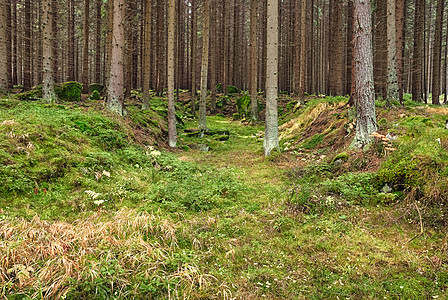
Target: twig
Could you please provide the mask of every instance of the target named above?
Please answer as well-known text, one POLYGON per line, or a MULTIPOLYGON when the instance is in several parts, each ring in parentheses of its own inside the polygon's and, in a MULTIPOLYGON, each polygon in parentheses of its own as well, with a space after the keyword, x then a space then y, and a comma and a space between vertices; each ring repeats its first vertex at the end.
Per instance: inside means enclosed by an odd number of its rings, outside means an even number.
POLYGON ((422 219, 421 214, 416 202, 414 203, 418 212, 420 221, 421 234, 422 234, 424 233, 422 219))

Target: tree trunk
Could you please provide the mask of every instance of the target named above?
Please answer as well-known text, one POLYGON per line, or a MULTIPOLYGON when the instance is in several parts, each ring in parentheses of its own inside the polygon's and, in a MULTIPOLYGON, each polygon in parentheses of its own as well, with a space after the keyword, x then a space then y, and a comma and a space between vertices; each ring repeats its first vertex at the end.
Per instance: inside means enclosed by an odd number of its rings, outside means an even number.
POLYGON ((370 143, 372 139, 370 135, 377 130, 375 110, 375 101, 373 75, 372 44, 371 9, 371 5, 370 1, 362 0, 354 0, 354 39, 353 52, 354 56, 353 75, 353 94, 356 107, 356 135, 354 141, 355 146, 361 148, 370 143))
POLYGON ((89 11, 90 0, 84 0, 84 14, 83 37, 83 57, 82 74, 83 92, 87 94, 89 91, 89 15, 90 9, 89 11))
POLYGON ((150 91, 149 93, 150 88, 151 72, 151 44, 152 24, 151 19, 152 21, 152 0, 146 0, 145 17, 145 26, 144 45, 145 43, 144 52, 144 64, 143 87, 143 103, 142 110, 149 110, 150 91))
MULTIPOLYGON (((4 58, 7 54, 7 32, 8 28, 7 19, 7 7, 5 1, 1 1, 0 4, 0 56, 4 58)), ((9 87, 7 75, 8 68, 6 59, 0 59, 0 92, 6 91, 9 87)))
POLYGON ((124 28, 124 15, 125 9, 124 0, 114 0, 109 3, 114 6, 112 10, 113 12, 112 33, 113 37, 110 62, 110 73, 109 82, 107 90, 108 97, 107 100, 107 105, 108 109, 122 116, 126 114, 124 106, 124 71, 123 67, 124 59, 125 33, 124 28))
POLYGON ((59 37, 58 22, 59 24, 58 0, 52 0, 52 25, 53 37, 52 35, 53 43, 53 54, 52 65, 54 81, 57 82, 61 81, 60 80, 59 73, 59 37))
POLYGON ((275 149, 279 150, 278 123, 277 98, 278 96, 278 17, 278 0, 268 0, 267 7, 267 61, 266 84, 266 120, 265 127, 264 150, 265 156, 270 156, 272 151, 275 149))
POLYGON ((68 20, 67 29, 68 35, 67 52, 68 56, 67 63, 67 80, 70 81, 74 81, 75 79, 75 69, 74 71, 75 63, 75 51, 74 22, 74 5, 73 0, 67 0, 67 6, 68 4, 67 13, 67 22, 68 20))
POLYGON ((210 0, 204 0, 203 27, 203 40, 202 55, 201 78, 201 90, 199 110, 199 129, 203 130, 207 130, 206 109, 207 90, 208 76, 209 52, 209 42, 210 20, 209 16, 210 12, 210 0))
POLYGON ((306 61, 306 48, 307 50, 306 43, 306 13, 307 9, 306 5, 307 1, 301 1, 301 34, 300 61, 301 62, 300 67, 300 97, 303 101, 305 96, 306 76, 306 66, 307 68, 306 61))
POLYGON ((432 103, 436 105, 440 105, 441 77, 441 65, 442 43, 442 28, 444 8, 444 0, 438 0, 437 9, 434 40, 432 63, 433 70, 432 87, 432 103))
POLYGON ((377 0, 377 7, 375 11, 374 18, 374 42, 374 79, 375 91, 376 95, 380 96, 384 99, 387 99, 387 51, 387 0, 377 0))
POLYGON ((7 80, 8 88, 12 88, 12 44, 11 23, 11 0, 6 0, 6 25, 7 23, 6 32, 6 53, 7 75, 7 80))
POLYGON ((209 0, 211 1, 212 15, 215 22, 210 22, 210 51, 211 57, 210 61, 211 71, 211 79, 210 83, 211 87, 211 112, 214 113, 216 112, 216 83, 217 65, 218 67, 217 60, 217 27, 218 23, 216 22, 217 18, 217 8, 216 10, 217 3, 213 0, 209 0))
POLYGON ((175 5, 175 0, 169 0, 168 15, 168 50, 167 48, 168 56, 168 81, 168 124, 169 146, 172 147, 176 147, 177 141, 176 125, 175 102, 174 86, 175 76, 175 18, 176 10, 175 5))
POLYGON ((405 41, 404 19, 405 13, 405 0, 396 0, 396 42, 397 60, 396 58, 397 74, 398 85, 399 97, 400 103, 403 104, 403 93, 404 95, 403 86, 403 78, 404 66, 403 61, 405 41))
POLYGON ((23 58, 24 62, 23 63, 23 85, 25 90, 31 89, 31 55, 32 51, 31 46, 31 0, 25 0, 24 7, 25 20, 24 27, 24 44, 23 53, 24 51, 23 58))
POLYGON ((102 0, 97 0, 96 3, 96 41, 95 62, 95 82, 99 84, 101 83, 101 37, 102 15, 101 11, 102 7, 102 0))
POLYGON ((54 83, 53 70, 53 45, 52 41, 53 35, 53 23, 52 0, 43 0, 42 4, 43 12, 42 32, 43 32, 43 85, 42 89, 43 93, 43 97, 49 104, 55 101, 54 83))
POLYGON ((191 0, 191 112, 194 117, 196 113, 196 93, 197 89, 196 78, 196 60, 197 38, 197 24, 196 11, 197 9, 195 0, 191 0))
POLYGON ((258 121, 258 111, 257 88, 257 76, 258 78, 257 69, 258 56, 257 31, 257 9, 258 5, 257 0, 251 0, 250 21, 250 76, 251 80, 250 85, 251 109, 251 117, 253 121, 258 121))
POLYGON ((412 100, 416 102, 423 102, 423 88, 422 75, 424 55, 423 47, 424 39, 424 22, 425 0, 416 0, 415 10, 414 27, 414 38, 412 66, 412 100))
POLYGON ((344 42, 343 35, 343 0, 333 0, 333 5, 330 4, 330 44, 329 46, 331 50, 330 54, 329 75, 329 91, 331 95, 336 96, 342 96, 344 88, 343 83, 343 73, 344 55, 343 46, 344 42))
POLYGON ((387 0, 387 97, 386 101, 390 102, 399 100, 398 80, 397 75, 397 51, 396 28, 396 20, 395 13, 396 9, 395 0, 387 0))
POLYGON ((12 26, 11 30, 13 34, 12 41, 12 85, 17 85, 18 83, 18 41, 17 34, 18 36, 17 17, 17 0, 13 0, 12 5, 12 26))

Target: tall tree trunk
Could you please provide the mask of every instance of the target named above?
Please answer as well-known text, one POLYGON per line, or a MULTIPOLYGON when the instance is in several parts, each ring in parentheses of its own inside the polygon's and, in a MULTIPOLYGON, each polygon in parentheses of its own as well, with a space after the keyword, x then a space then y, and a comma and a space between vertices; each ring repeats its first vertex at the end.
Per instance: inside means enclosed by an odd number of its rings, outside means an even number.
POLYGON ((422 73, 423 67, 424 53, 423 49, 424 37, 423 30, 424 32, 424 22, 425 0, 416 0, 415 10, 414 27, 414 38, 412 66, 412 100, 418 102, 423 101, 423 84, 422 80, 423 75, 422 73))
POLYGON ((176 125, 175 102, 174 86, 175 82, 175 22, 175 18, 176 10, 175 5, 175 0, 169 0, 168 15, 168 47, 167 51, 168 53, 168 79, 168 123, 169 145, 171 147, 176 147, 177 141, 176 125))
POLYGON ((89 8, 90 4, 90 0, 84 0, 84 14, 83 37, 83 57, 82 74, 83 92, 87 94, 89 91, 89 36, 89 14, 90 10, 89 8))
POLYGON ((230 6, 229 1, 222 1, 223 5, 223 11, 224 15, 223 19, 224 23, 224 33, 223 40, 224 38, 223 54, 224 52, 223 59, 224 69, 223 73, 222 84, 222 90, 227 96, 228 91, 229 63, 229 38, 230 40, 229 29, 230 24, 229 17, 230 17, 229 8, 230 6))
POLYGON ((306 61, 306 49, 307 51, 306 42, 306 23, 307 1, 301 1, 301 34, 300 61, 301 62, 300 69, 300 98, 303 100, 305 96, 306 80, 306 75, 307 71, 306 70, 307 66, 306 61))
MULTIPOLYGON (((7 54, 7 32, 8 28, 7 19, 7 6, 4 0, 0 4, 0 56, 5 58, 7 54)), ((8 72, 8 68, 6 59, 0 59, 0 92, 5 91, 9 88, 8 78, 7 76, 8 72)))
MULTIPOLYGON (((352 79, 353 54, 353 0, 348 0, 347 7, 347 42, 346 40, 347 56, 346 61, 347 67, 346 76, 347 80, 346 81, 345 94, 351 95, 352 79)), ((349 98, 352 99, 352 97, 349 98)))
POLYGON ((43 40, 43 85, 42 89, 43 93, 43 99, 50 103, 54 102, 55 98, 54 86, 53 67, 53 45, 52 41, 53 35, 53 23, 52 0, 43 0, 42 4, 43 12, 43 20, 42 24, 43 40))
POLYGON ((17 34, 18 36, 17 17, 17 0, 13 0, 12 5, 12 24, 11 31, 13 32, 12 43, 12 85, 17 85, 18 83, 18 41, 17 34))
POLYGON ((209 42, 210 20, 210 0, 204 0, 204 9, 203 18, 204 22, 203 29, 203 40, 202 55, 201 78, 201 91, 199 109, 199 129, 203 130, 207 130, 206 109, 207 90, 208 76, 209 52, 209 42))
POLYGON ((395 0, 387 0, 387 98, 387 102, 400 100, 399 99, 398 81, 397 74, 397 51, 396 28, 396 19, 395 15, 396 9, 395 0))
POLYGON ((294 45, 293 49, 295 49, 294 54, 294 64, 293 62, 294 68, 293 74, 294 92, 295 97, 300 94, 300 68, 301 56, 300 58, 302 43, 301 45, 300 36, 300 1, 294 1, 294 38, 294 45))
POLYGON ((67 52, 68 56, 67 63, 67 81, 74 81, 75 79, 75 44, 74 29, 75 31, 74 18, 74 5, 73 0, 67 0, 67 6, 68 4, 67 13, 67 23, 68 21, 67 28, 68 35, 67 52))
POLYGON ((196 113, 196 93, 197 89, 196 78, 196 60, 197 38, 197 23, 196 12, 197 8, 196 4, 196 0, 191 0, 191 112, 194 117, 196 113))
POLYGON ((253 121, 258 121, 258 111, 257 88, 257 76, 258 78, 257 69, 258 56, 257 31, 257 14, 258 0, 251 0, 250 21, 250 76, 251 80, 250 85, 251 109, 251 117, 253 121))
POLYGON ((124 27, 124 17, 125 7, 124 0, 113 0, 109 3, 113 5, 113 11, 112 34, 114 38, 112 45, 110 63, 110 74, 107 92, 108 97, 107 100, 107 108, 112 111, 122 116, 126 114, 124 106, 124 71, 123 67, 124 59, 125 34, 124 27))
POLYGON ((441 65, 442 43, 442 28, 444 8, 444 0, 438 0, 437 7, 436 21, 436 25, 434 39, 432 63, 433 70, 432 87, 432 103, 436 105, 440 105, 441 77, 441 65))
POLYGON ((211 71, 211 78, 210 82, 211 88, 211 112, 214 113, 216 112, 216 83, 217 65, 218 67, 217 60, 217 22, 216 23, 217 17, 217 13, 216 4, 217 4, 214 0, 210 0, 211 2, 211 9, 212 7, 211 14, 212 18, 216 21, 210 23, 210 51, 211 57, 210 61, 211 71))
POLYGON ((31 46, 31 0, 24 0, 24 13, 25 17, 24 28, 24 44, 23 53, 24 51, 23 58, 23 86, 25 90, 31 89, 31 55, 32 51, 31 46))
POLYGON ((404 95, 403 86, 403 81, 404 65, 403 61, 405 41, 405 31, 404 27, 405 11, 405 0, 396 0, 396 39, 397 47, 396 45, 397 57, 396 62, 397 70, 397 74, 399 97, 400 103, 403 104, 403 93, 404 95))
POLYGON ((354 40, 353 51, 354 55, 353 76, 353 94, 356 107, 356 135, 354 141, 355 146, 361 148, 370 143, 372 139, 370 135, 377 130, 375 110, 375 100, 373 76, 372 46, 371 5, 370 1, 362 0, 354 0, 354 40))
POLYGON ((331 95, 337 96, 341 96, 343 93, 343 72, 344 56, 343 45, 344 41, 343 36, 343 0, 332 0, 333 4, 334 5, 330 4, 330 44, 329 46, 331 50, 330 54, 329 75, 329 91, 331 95))
POLYGON ((266 84, 266 120, 265 127, 264 150, 265 156, 270 156, 272 151, 275 149, 279 150, 278 123, 278 113, 277 109, 278 87, 278 43, 279 39, 278 34, 278 0, 268 0, 267 7, 267 61, 266 84))
POLYGON ((95 82, 99 84, 101 83, 101 36, 102 30, 101 32, 102 22, 102 15, 101 11, 102 7, 102 0, 97 0, 96 3, 96 41, 95 62, 95 82))
POLYGON ((54 81, 59 82, 60 81, 59 72, 59 35, 58 22, 59 24, 58 0, 52 0, 52 25, 53 37, 52 35, 53 43, 53 54, 52 65, 54 81))
POLYGON ((374 76, 375 92, 377 96, 381 96, 383 99, 387 99, 387 31, 387 0, 377 0, 377 7, 375 11, 374 18, 374 25, 375 23, 374 32, 374 76))
POLYGON ((142 110, 149 110, 150 93, 151 67, 151 44, 152 24, 151 19, 152 21, 152 0, 146 0, 145 17, 145 26, 144 45, 145 43, 144 52, 144 64, 143 87, 143 103, 142 110))
POLYGON ((11 8, 11 0, 5 0, 6 4, 6 22, 7 26, 6 31, 6 53, 7 75, 7 80, 8 88, 12 88, 12 44, 11 23, 11 13, 12 15, 11 8))

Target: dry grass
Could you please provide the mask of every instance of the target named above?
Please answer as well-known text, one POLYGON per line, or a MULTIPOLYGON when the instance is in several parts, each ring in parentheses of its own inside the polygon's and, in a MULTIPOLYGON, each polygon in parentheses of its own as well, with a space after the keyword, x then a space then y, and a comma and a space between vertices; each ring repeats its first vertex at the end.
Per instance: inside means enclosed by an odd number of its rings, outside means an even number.
POLYGON ((173 286, 175 295, 170 296, 183 298, 190 294, 207 288, 213 278, 209 275, 203 274, 195 263, 184 263, 171 273, 165 271, 164 264, 177 247, 176 225, 168 219, 163 219, 156 215, 132 210, 121 210, 115 213, 100 210, 88 218, 70 223, 45 221, 35 216, 31 221, 6 219, 0 222, 0 286, 4 287, 0 295, 6 297, 10 294, 19 291, 33 291, 32 297, 59 298, 67 294, 70 290, 69 282, 93 281, 101 276, 112 282, 112 293, 119 294, 131 284, 131 280, 136 277, 149 279, 159 276, 174 280, 177 286, 173 286), (101 267, 110 260, 118 263, 121 276, 105 275, 101 267))

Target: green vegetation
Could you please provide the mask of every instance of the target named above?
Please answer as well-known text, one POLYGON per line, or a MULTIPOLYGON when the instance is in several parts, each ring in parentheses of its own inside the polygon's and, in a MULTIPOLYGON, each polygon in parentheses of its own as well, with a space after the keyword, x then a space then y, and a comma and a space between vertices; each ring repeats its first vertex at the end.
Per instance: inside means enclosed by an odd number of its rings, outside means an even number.
MULTIPOLYGON (((344 98, 311 98, 302 105, 283 95, 282 149, 288 149, 268 159, 263 157, 263 124, 247 125, 222 115, 207 117, 209 132, 197 131, 197 122, 178 109, 179 148, 170 153, 164 151, 166 126, 166 99, 153 97, 151 110, 141 111, 139 104, 127 103, 128 117, 124 119, 100 110, 101 101, 89 101, 81 104, 46 104, 40 101, 27 102, 4 98, 0 100, 0 223, 0 296, 13 299, 55 298, 82 299, 182 298, 303 299, 413 299, 444 298, 448 284, 448 267, 446 260, 445 210, 447 206, 448 134, 444 128, 448 109, 422 106, 378 110, 381 132, 387 140, 376 137, 373 144, 362 152, 347 148, 353 135, 344 98)), ((223 106, 236 103, 236 99, 229 99, 223 106)))

